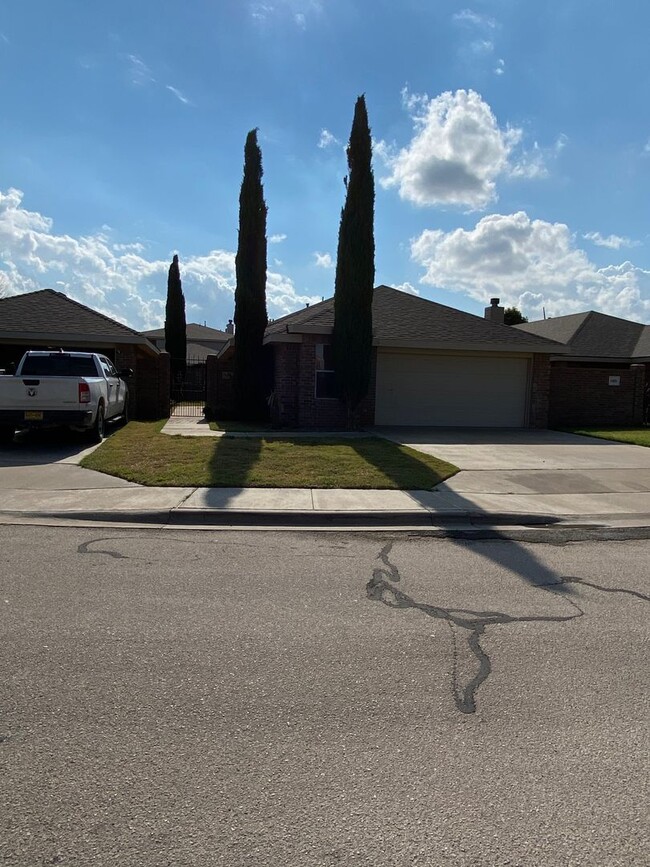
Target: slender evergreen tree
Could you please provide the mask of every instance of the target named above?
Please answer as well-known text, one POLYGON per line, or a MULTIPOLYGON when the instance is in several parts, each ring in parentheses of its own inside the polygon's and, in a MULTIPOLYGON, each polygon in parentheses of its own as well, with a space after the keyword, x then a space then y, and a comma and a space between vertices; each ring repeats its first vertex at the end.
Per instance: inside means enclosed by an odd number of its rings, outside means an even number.
POLYGON ((339 394, 346 406, 348 427, 355 426, 355 411, 368 390, 371 371, 372 336, 372 306, 375 270, 374 261, 374 178, 371 164, 372 146, 364 95, 357 99, 347 154, 349 173, 346 182, 347 194, 340 221, 335 282, 333 346, 334 367, 339 394))
POLYGON ((184 376, 186 366, 186 330, 185 299, 183 294, 178 261, 178 255, 174 255, 168 274, 167 294, 165 324, 165 350, 170 354, 172 377, 184 376))
POLYGON ((263 336, 268 322, 266 304, 267 245, 266 230, 267 207, 264 199, 262 181, 263 172, 261 151, 257 141, 257 129, 248 132, 245 147, 244 171, 239 200, 239 230, 236 263, 234 379, 235 398, 238 415, 243 419, 256 420, 263 418, 265 413, 263 336))

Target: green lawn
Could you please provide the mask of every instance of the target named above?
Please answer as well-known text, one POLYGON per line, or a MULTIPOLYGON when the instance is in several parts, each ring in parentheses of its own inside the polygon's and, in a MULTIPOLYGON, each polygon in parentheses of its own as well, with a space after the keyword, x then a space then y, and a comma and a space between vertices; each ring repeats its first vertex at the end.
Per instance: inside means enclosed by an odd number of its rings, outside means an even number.
POLYGON ((457 467, 433 457, 379 438, 332 439, 298 438, 192 438, 160 434, 164 421, 152 422, 130 422, 126 427, 116 431, 97 449, 82 460, 82 466, 149 486, 266 487, 391 489, 429 490, 458 471, 457 467))
POLYGON ((634 428, 626 427, 617 427, 613 426, 608 428, 596 427, 562 428, 566 432, 609 440, 650 447, 650 427, 638 427, 634 428))

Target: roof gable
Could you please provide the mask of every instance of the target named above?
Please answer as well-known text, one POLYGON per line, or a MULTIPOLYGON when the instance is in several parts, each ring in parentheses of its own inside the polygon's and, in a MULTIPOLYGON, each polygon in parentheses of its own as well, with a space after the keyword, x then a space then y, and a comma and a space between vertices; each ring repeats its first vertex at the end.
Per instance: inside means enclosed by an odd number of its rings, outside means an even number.
MULTIPOLYGON (((545 338, 516 331, 509 326, 493 323, 483 318, 380 284, 374 291, 372 312, 373 318, 373 341, 376 345, 422 347, 433 346, 444 348, 462 347, 489 350, 500 349, 514 351, 562 352, 564 347, 545 338)), ((284 333, 330 333, 334 323, 334 300, 330 299, 276 320, 267 327, 266 338, 284 333)))
POLYGON ((531 322, 517 324, 512 327, 526 332, 565 343, 569 343, 583 324, 589 313, 584 313, 572 314, 565 316, 548 318, 548 319, 531 322))
POLYGON ((45 289, 0 299, 0 333, 6 336, 27 337, 33 334, 42 334, 68 336, 73 334, 105 339, 120 339, 123 343, 127 337, 134 343, 142 343, 146 342, 140 333, 70 298, 64 294, 50 289, 45 289))
POLYGON ((515 327, 520 330, 557 339, 559 335, 566 335, 565 340, 574 356, 597 358, 632 358, 650 354, 650 326, 595 311, 589 311, 585 313, 552 318, 531 323, 523 323, 515 327))
MULTIPOLYGON (((188 341, 225 341, 229 339, 230 335, 223 331, 195 323, 188 323, 186 326, 186 337, 188 341)), ((161 339, 165 337, 165 329, 163 328, 154 329, 141 332, 145 337, 152 339, 161 339)))

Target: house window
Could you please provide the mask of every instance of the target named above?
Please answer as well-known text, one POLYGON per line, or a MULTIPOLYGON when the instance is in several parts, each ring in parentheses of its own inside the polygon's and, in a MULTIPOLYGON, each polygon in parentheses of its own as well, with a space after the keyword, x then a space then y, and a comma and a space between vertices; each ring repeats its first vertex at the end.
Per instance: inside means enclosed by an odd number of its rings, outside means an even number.
POLYGON ((316 344, 315 363, 316 370, 315 377, 315 397, 318 399, 337 399, 338 395, 336 387, 333 359, 332 345, 328 344, 316 344))

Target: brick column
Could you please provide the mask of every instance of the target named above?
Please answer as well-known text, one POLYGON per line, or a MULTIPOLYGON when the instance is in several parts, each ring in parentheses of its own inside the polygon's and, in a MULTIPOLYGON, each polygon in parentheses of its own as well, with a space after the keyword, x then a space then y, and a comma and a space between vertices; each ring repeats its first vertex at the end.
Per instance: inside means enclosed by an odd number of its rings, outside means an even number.
POLYGON ((635 425, 641 425, 644 420, 644 404, 646 384, 646 364, 631 364, 630 369, 633 379, 633 387, 634 391, 633 408, 633 419, 632 423, 635 425))
POLYGON ((542 429, 548 428, 549 422, 550 374, 550 357, 545 354, 533 354, 528 427, 542 429))
POLYGON ((170 414, 171 374, 171 365, 169 352, 161 352, 157 359, 158 365, 158 383, 157 398, 158 402, 157 413, 157 418, 169 418, 170 414))
POLYGON ((277 403, 275 412, 278 424, 283 427, 296 427, 299 423, 298 407, 300 345, 295 343, 280 343, 275 345, 274 368, 274 389, 277 403))

